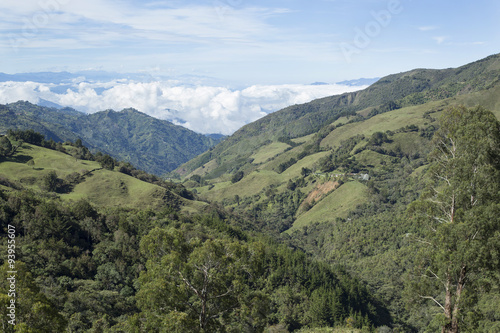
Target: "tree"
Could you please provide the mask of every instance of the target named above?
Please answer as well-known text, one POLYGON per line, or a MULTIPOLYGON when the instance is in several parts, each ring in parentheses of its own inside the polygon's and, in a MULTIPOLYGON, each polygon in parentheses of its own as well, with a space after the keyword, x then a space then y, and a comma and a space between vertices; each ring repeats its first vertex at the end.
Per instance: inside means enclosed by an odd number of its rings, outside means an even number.
POLYGON ((232 176, 231 181, 232 183, 236 183, 240 181, 244 176, 244 175, 243 171, 239 171, 237 172, 232 176))
POLYGON ((57 190, 58 185, 59 181, 58 180, 57 173, 53 170, 43 177, 43 188, 47 191, 52 192, 56 192, 57 190))
POLYGON ((419 200, 410 206, 409 213, 423 226, 421 235, 414 235, 415 240, 422 244, 420 259, 416 266, 414 278, 409 285, 417 299, 430 301, 441 309, 441 332, 459 332, 461 323, 467 321, 466 314, 467 305, 474 303, 475 292, 487 276, 498 269, 500 224, 500 124, 492 113, 480 107, 469 109, 462 107, 455 107, 445 111, 441 119, 440 128, 433 137, 434 149, 430 156, 429 185, 419 200))
POLYGON ((62 315, 58 312, 55 305, 41 292, 39 287, 36 285, 35 280, 31 273, 23 262, 16 260, 15 265, 15 275, 11 272, 12 270, 7 261, 0 267, 0 327, 2 327, 2 332, 27 332, 31 333, 58 332, 64 332, 66 327, 66 322, 62 315), (8 322, 14 318, 7 315, 11 312, 8 307, 12 305, 12 300, 15 300, 15 326, 8 322))
POLYGON ((113 170, 116 164, 115 160, 110 156, 106 154, 100 158, 99 162, 102 168, 104 168, 108 170, 113 170))
POLYGON ((302 177, 306 177, 312 173, 311 169, 303 167, 301 170, 301 175, 302 177))
POLYGON ((141 240, 141 252, 148 258, 147 271, 142 273, 139 280, 141 286, 137 296, 138 305, 142 309, 146 316, 148 324, 165 329, 170 321, 172 331, 199 331, 203 332, 216 331, 222 324, 226 325, 231 322, 231 314, 241 307, 240 299, 248 294, 245 279, 253 274, 247 271, 249 253, 247 248, 239 243, 216 239, 209 239, 202 242, 198 237, 187 241, 184 233, 175 229, 164 229, 156 228, 141 240))
POLYGON ((199 175, 196 174, 192 176, 191 175, 190 180, 191 180, 198 183, 199 184, 201 184, 202 180, 202 177, 199 175))
POLYGON ((0 136, 0 156, 10 156, 12 152, 13 148, 13 147, 10 141, 6 136, 2 136, 1 138, 0 136))
POLYGON ((386 134, 387 133, 380 132, 377 132, 373 133, 369 141, 369 144, 372 145, 379 146, 385 142, 388 142, 389 140, 386 134))

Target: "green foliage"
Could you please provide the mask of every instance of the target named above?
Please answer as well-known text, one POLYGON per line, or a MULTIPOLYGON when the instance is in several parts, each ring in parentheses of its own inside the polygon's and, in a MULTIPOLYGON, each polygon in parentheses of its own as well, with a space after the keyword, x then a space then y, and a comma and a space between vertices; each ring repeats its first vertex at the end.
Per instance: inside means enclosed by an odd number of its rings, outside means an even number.
POLYGON ((66 326, 66 322, 64 318, 57 310, 53 302, 48 299, 45 294, 41 292, 28 268, 26 264, 18 260, 15 262, 16 273, 12 274, 7 261, 0 268, 0 319, 2 331, 6 333, 14 332, 43 333, 50 333, 55 331, 62 332, 66 326), (15 300, 15 318, 9 317, 10 310, 6 308, 11 305, 11 300, 15 300), (15 288, 10 288, 10 279, 14 276, 15 280, 14 284, 15 288), (9 323, 13 318, 15 325, 9 323))
POLYGON ((47 191, 52 192, 56 192, 59 184, 57 174, 55 171, 51 171, 46 175, 42 178, 43 184, 43 188, 47 191))
MULTIPOLYGON (((210 152, 192 160, 178 170, 191 172, 209 161, 218 157, 225 161, 220 166, 224 170, 220 173, 226 173, 233 168, 242 168, 247 161, 243 159, 236 165, 224 158, 235 154, 239 154, 247 158, 253 154, 265 142, 281 140, 286 142, 288 138, 296 138, 320 132, 338 119, 344 116, 350 117, 349 122, 356 122, 364 120, 375 115, 364 111, 377 109, 377 113, 389 113, 404 107, 418 105, 459 95, 471 94, 498 86, 498 78, 500 74, 498 67, 500 55, 494 55, 485 59, 456 69, 434 70, 421 69, 387 76, 381 79, 364 90, 320 99, 301 105, 295 105, 271 114, 243 127, 210 152)), ((208 178, 218 177, 209 173, 208 178)), ((481 103, 475 99, 473 103, 481 103)))
POLYGON ((106 154, 104 155, 98 159, 98 161, 102 167, 108 170, 113 170, 116 164, 117 164, 115 160, 110 156, 106 154))
POLYGON ((13 138, 16 140, 21 140, 27 143, 29 143, 35 145, 40 146, 44 143, 45 139, 43 135, 37 132, 36 132, 32 129, 28 129, 24 131, 20 130, 9 130, 8 132, 8 136, 13 138))
POLYGON ((13 150, 13 146, 8 138, 9 137, 3 136, 1 137, 0 138, 0 156, 10 156, 13 150))
MULTIPOLYGON (((156 119, 133 109, 126 109, 120 112, 110 111, 103 111, 88 115, 69 109, 59 110, 43 107, 20 101, 16 103, 5 105, 0 112, 0 130, 17 129, 8 133, 18 140, 59 150, 61 147, 60 142, 69 141, 75 142, 77 150, 84 145, 88 147, 93 151, 99 150, 117 159, 129 162, 148 172, 158 175, 162 175, 173 170, 181 164, 206 151, 221 140, 196 133, 182 127, 174 125, 169 122, 156 119), (49 141, 43 140, 44 135, 49 141)), ((87 159, 84 151, 78 155, 78 159, 87 159)))
POLYGON ((386 133, 380 132, 377 132, 373 133, 368 143, 370 145, 380 146, 381 144, 386 142, 390 142, 390 140, 388 138, 386 133))
POLYGON ((239 171, 237 172, 232 176, 231 181, 232 183, 236 183, 240 181, 244 177, 244 173, 243 171, 239 171))
POLYGON ((281 163, 278 167, 277 171, 278 173, 282 173, 291 166, 295 164, 297 162, 296 158, 292 157, 287 161, 283 163, 281 163))
MULTIPOLYGON (((198 192, 221 203, 203 204, 204 215, 185 215, 179 210, 181 198, 170 191, 191 199, 195 196, 180 185, 167 182, 121 161, 116 169, 137 179, 99 168, 97 162, 70 160, 95 170, 90 173, 51 167, 31 144, 1 162, 7 176, 0 178, 1 189, 6 186, 11 193, 0 192, 0 222, 4 231, 7 223, 14 223, 19 231, 20 257, 53 310, 67 322, 66 330, 77 332, 218 332, 360 331, 399 332, 435 331, 452 326, 454 318, 459 319, 462 331, 498 331, 498 217, 500 213, 498 190, 498 126, 487 111, 458 108, 447 111, 439 130, 435 121, 448 103, 487 101, 493 107, 498 104, 499 55, 460 68, 440 71, 418 70, 389 76, 363 91, 335 96, 287 108, 242 128, 235 135, 178 170, 199 187, 198 192), (55 193, 20 191, 25 187, 42 184, 31 175, 46 173, 55 169, 59 193, 72 186, 82 188, 92 178, 100 184, 85 193, 99 193, 99 208, 75 195, 73 203, 60 201, 55 193), (160 186, 152 196, 143 196, 147 202, 159 197, 163 203, 155 210, 108 208, 115 191, 130 192, 138 178, 160 186), (346 174, 335 191, 320 193, 320 200, 308 210, 304 199, 333 181, 336 171, 346 174), (451 318, 432 307, 437 303, 446 304, 446 274, 459 278, 452 282, 451 318), (453 224, 434 223, 427 215, 443 218, 442 211, 450 211, 450 197, 454 203, 453 224), (6 166, 15 166, 26 173, 18 180, 6 166), (458 159, 448 154, 451 142, 458 143, 458 159), (356 171, 369 174, 370 181, 356 182, 356 171), (28 158, 35 156, 37 169, 25 167, 28 158), (428 158, 434 133, 438 149, 428 158), (410 210, 415 216, 406 215, 407 206, 421 196, 410 210), (228 181, 239 172, 241 177, 235 184, 228 181), (418 311, 410 311, 404 303, 416 305, 418 311), (441 102, 421 104, 446 97, 450 99, 441 102), (308 219, 302 228, 296 223, 308 219)), ((149 142, 141 148, 152 152, 164 146, 136 127, 155 127, 136 112, 128 109, 122 113, 104 112, 94 116, 109 131, 101 137, 108 144, 149 142), (123 142, 130 128, 136 139, 123 142)), ((51 131, 43 146, 66 151, 75 158, 99 160, 111 151, 92 154, 83 144, 93 144, 87 136, 64 137, 64 141, 82 139, 82 144, 58 145, 60 131, 51 131)), ((45 110, 22 102, 0 107, 0 118, 7 127, 13 118, 40 129, 35 122, 45 110)), ((82 130, 88 124, 81 117, 77 129, 82 130)), ((67 123, 82 115, 65 115, 67 123)), ((120 147, 127 155, 130 147, 120 147)), ((59 155, 49 152, 54 161, 59 155)))
MULTIPOLYGON (((20 244, 18 255, 26 265, 19 264, 19 271, 25 270, 39 303, 45 306, 41 313, 31 307, 29 320, 20 312, 20 319, 37 332, 51 331, 44 328, 49 321, 59 331, 67 330, 96 332, 101 331, 193 332, 202 331, 263 331, 265 327, 281 323, 292 330, 308 325, 317 326, 324 324, 324 320, 313 316, 318 294, 325 294, 332 303, 327 306, 327 311, 336 322, 342 322, 349 316, 368 319, 369 324, 391 323, 387 313, 371 296, 363 284, 342 270, 314 262, 301 252, 253 239, 228 222, 237 222, 221 212, 190 218, 171 211, 136 211, 113 209, 99 211, 85 199, 69 204, 42 198, 27 191, 9 195, 0 194, 0 227, 5 230, 7 223, 12 223, 18 231, 15 244, 20 244)), ((26 295, 23 302, 33 302, 26 295)), ((326 322, 333 325, 332 318, 326 322)))
POLYGON ((442 332, 458 332, 463 324, 474 327, 474 322, 467 323, 466 313, 468 308, 473 304, 476 293, 485 287, 482 280, 497 269, 500 246, 497 238, 500 233, 500 146, 500 124, 493 114, 480 107, 473 109, 458 107, 447 110, 443 115, 440 128, 436 133, 433 140, 435 148, 430 157, 433 162, 429 171, 430 183, 420 200, 410 206, 410 211, 422 225, 421 232, 415 235, 415 240, 424 244, 421 250, 421 258, 415 270, 415 280, 411 283, 416 299, 430 300, 442 308, 442 332))

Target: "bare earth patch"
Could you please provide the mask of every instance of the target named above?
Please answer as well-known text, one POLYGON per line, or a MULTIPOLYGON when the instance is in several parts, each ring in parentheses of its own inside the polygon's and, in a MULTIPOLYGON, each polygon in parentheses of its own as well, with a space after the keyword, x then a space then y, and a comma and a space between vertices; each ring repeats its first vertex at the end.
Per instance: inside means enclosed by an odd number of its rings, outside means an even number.
POLYGON ((340 184, 336 181, 329 181, 322 184, 317 185, 308 195, 301 204, 299 209, 301 209, 307 204, 312 205, 320 200, 326 195, 337 188, 340 184))

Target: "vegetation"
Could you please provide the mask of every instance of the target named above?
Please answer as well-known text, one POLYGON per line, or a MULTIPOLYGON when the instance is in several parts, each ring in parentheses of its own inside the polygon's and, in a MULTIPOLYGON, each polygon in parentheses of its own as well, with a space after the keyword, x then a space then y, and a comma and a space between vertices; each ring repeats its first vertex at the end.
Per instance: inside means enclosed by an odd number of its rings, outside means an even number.
POLYGON ((467 308, 477 300, 477 294, 484 288, 492 274, 497 273, 499 246, 497 239, 500 232, 500 122, 495 119, 494 115, 482 108, 468 109, 461 107, 447 110, 441 118, 440 128, 436 133, 433 140, 435 148, 430 156, 433 162, 430 167, 429 173, 432 181, 422 195, 421 199, 413 204, 409 210, 418 216, 422 224, 421 232, 414 236, 415 240, 423 244, 420 262, 415 269, 414 288, 417 299, 430 300, 442 309, 442 332, 460 332, 465 324, 470 328, 477 328, 476 318, 467 313, 467 308))
MULTIPOLYGON (((85 197, 74 201, 64 201, 61 189, 65 182, 86 182, 72 172, 62 179, 63 169, 46 172, 39 187, 10 186, 11 181, 4 181, 0 194, 0 227, 4 236, 12 225, 16 231, 16 257, 18 305, 15 329, 37 332, 66 331, 76 332, 163 331, 195 332, 210 331, 262 331, 267 327, 278 325, 293 330, 308 326, 341 325, 347 320, 355 327, 367 329, 392 322, 391 318, 379 301, 372 297, 364 285, 340 267, 335 268, 312 261, 302 252, 279 244, 255 231, 242 231, 247 222, 215 208, 190 215, 184 214, 175 197, 168 198, 160 205, 150 208, 125 209, 93 204, 85 197), (314 310, 323 307, 321 316, 314 310)), ((20 157, 25 164, 28 154, 40 151, 54 159, 63 158, 68 154, 24 143, 19 152, 2 163, 15 163, 20 157)), ((3 279, 0 289, 3 305, 10 301, 8 280, 3 279)), ((84 148, 79 141, 64 150, 77 152, 84 148)), ((5 315, 2 319, 5 332, 14 332, 5 315)), ((9 269, 3 258, 2 273, 5 277, 9 269)), ((123 174, 117 171, 108 171, 108 177, 123 174)), ((5 251, 8 238, 3 237, 2 243, 5 251)), ((73 163, 82 163, 69 156, 73 163)), ((47 166, 41 160, 38 167, 47 166)), ((30 167, 25 172, 37 172, 30 167)))
MULTIPOLYGON (((499 119, 500 57, 496 55, 456 69, 438 70, 417 70, 386 77, 364 91, 327 98, 282 110, 244 127, 210 151, 182 166, 182 171, 188 178, 193 167, 204 180, 204 186, 194 186, 201 198, 215 200, 238 215, 251 220, 252 225, 288 244, 305 250, 314 257, 330 264, 341 264, 368 283, 371 292, 385 301, 394 319, 391 330, 404 332, 441 330, 447 319, 434 308, 435 302, 415 296, 421 283, 415 276, 431 264, 429 254, 420 253, 420 243, 413 239, 418 235, 424 240, 426 227, 414 216, 408 215, 407 207, 426 193, 426 184, 432 181, 429 171, 434 144, 432 139, 442 126, 439 120, 444 112, 463 103, 477 113, 476 103, 486 105, 499 119), (244 177, 234 186, 225 175, 232 170, 244 170, 244 177), (485 85, 477 78, 484 78, 485 85), (401 286, 407 284, 403 293, 401 286)), ((491 272, 479 278, 474 290, 462 293, 463 314, 457 319, 465 323, 460 330, 494 331, 498 326, 499 311, 491 309, 498 298, 497 274, 491 272)), ((431 296, 444 306, 446 295, 437 289, 421 296, 431 296)), ((496 258, 483 259, 496 266, 496 258)), ((487 268, 481 265, 481 273, 487 268)))
MULTIPOLYGON (((36 132, 11 131, 0 142, 6 154, 0 156, 0 224, 5 235, 9 225, 15 226, 20 289, 25 296, 19 303, 19 330, 51 331, 84 332, 497 332, 500 327, 499 219, 500 167, 499 55, 460 68, 444 70, 419 70, 388 76, 366 90, 290 107, 245 127, 220 144, 178 169, 182 184, 169 182, 86 147, 84 138, 61 144, 37 138, 36 132)), ((5 279, 0 285, 0 302, 7 303, 5 279)))
POLYGON ((171 171, 181 164, 206 151, 221 140, 195 133, 180 126, 174 125, 168 122, 153 118, 133 109, 128 109, 117 112, 109 110, 87 115, 68 108, 60 110, 34 105, 29 102, 19 102, 0 106, 0 132, 6 133, 8 129, 22 130, 24 137, 18 137, 25 142, 36 144, 45 137, 53 145, 59 145, 66 141, 79 142, 78 147, 84 144, 93 152, 100 151, 116 159, 125 161, 137 166, 142 170, 155 174, 159 176, 171 171), (37 136, 33 136, 36 130, 37 136))

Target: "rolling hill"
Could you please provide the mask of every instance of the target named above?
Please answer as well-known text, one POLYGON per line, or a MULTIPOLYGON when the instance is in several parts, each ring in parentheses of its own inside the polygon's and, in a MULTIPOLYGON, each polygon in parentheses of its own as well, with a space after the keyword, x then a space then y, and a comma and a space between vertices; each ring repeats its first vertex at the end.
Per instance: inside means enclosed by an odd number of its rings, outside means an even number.
MULTIPOLYGON (((418 254, 423 252, 418 237, 426 228, 407 212, 418 201, 429 182, 432 137, 439 133, 440 117, 450 109, 489 115, 487 143, 495 143, 480 158, 491 162, 480 176, 500 172, 497 123, 490 120, 500 118, 500 54, 457 68, 442 70, 418 69, 382 78, 365 90, 288 107, 243 127, 228 139, 177 168, 173 174, 182 177, 182 186, 144 175, 145 183, 122 164, 114 171, 103 168, 103 163, 77 158, 78 144, 56 145, 58 151, 24 143, 12 156, 6 155, 0 160, 0 221, 5 229, 12 219, 19 229, 20 254, 46 296, 40 303, 58 310, 51 315, 78 331, 204 331, 202 324, 214 331, 318 332, 356 328, 364 332, 437 332, 446 323, 439 307, 432 307, 447 300, 443 291, 428 303, 410 295, 416 272, 431 260, 427 256, 418 262, 418 254), (217 293, 204 299, 189 279, 217 293), (213 311, 215 320, 204 322, 204 308, 213 311)), ((4 128, 17 128, 18 123, 46 134, 54 140, 82 139, 84 142, 97 142, 129 159, 141 156, 141 148, 159 164, 166 152, 165 140, 154 137, 165 124, 130 109, 121 112, 105 111, 87 116, 66 109, 57 111, 20 102, 0 107, 4 128)), ((485 178, 494 185, 484 197, 493 203, 471 213, 475 223, 484 224, 482 231, 489 243, 483 262, 489 275, 482 275, 477 291, 466 295, 461 319, 465 331, 497 332, 500 321, 498 255, 500 247, 492 235, 498 234, 498 179, 485 178)), ((458 233, 446 228, 437 240, 462 239, 469 231, 458 225, 458 233)), ((460 119, 455 134, 469 127, 460 119)), ((11 149, 5 140, 0 141, 0 151, 11 149)), ((460 253, 446 246, 443 256, 460 253)), ((469 239, 459 245, 472 252, 469 239)), ((30 320, 31 311, 26 311, 22 320, 30 320)), ((466 156, 466 163, 473 160, 474 152, 466 156)), ((477 144, 470 146, 478 149, 489 144, 477 144)), ((31 300, 22 299, 25 309, 31 300)), ((456 177, 469 177, 464 171, 456 177)))
POLYGON ((59 109, 44 107, 21 101, 16 103, 0 105, 0 133, 5 132, 9 129, 32 129, 57 142, 74 141, 80 138, 84 144, 93 150, 97 150, 110 155, 117 159, 127 161, 144 170, 158 175, 162 175, 174 169, 179 165, 207 150, 223 138, 217 137, 210 137, 199 134, 177 125, 151 117, 134 109, 126 109, 119 112, 109 110, 87 115, 69 108, 59 109))
MULTIPOLYGON (((133 209, 162 209, 167 206, 174 205, 186 212, 196 212, 203 209, 206 203, 184 198, 167 187, 154 184, 117 171, 104 168, 96 161, 78 159, 70 154, 26 143, 23 144, 12 157, 0 157, 0 189, 9 192, 25 191, 45 192, 45 181, 50 173, 54 172, 60 185, 58 190, 53 191, 51 195, 59 197, 64 201, 77 201, 81 199, 87 200, 98 207, 109 207, 133 209)), ((69 152, 75 147, 63 145, 63 149, 69 152)))
MULTIPOLYGON (((8 333, 26 327, 38 332, 131 332, 136 331, 225 332, 227 327, 234 331, 296 330, 309 327, 330 326, 332 332, 362 332, 362 328, 390 325, 391 318, 386 308, 367 291, 366 285, 339 267, 328 266, 307 257, 304 253, 276 243, 255 229, 242 230, 241 226, 249 226, 244 221, 217 206, 198 201, 179 184, 168 183, 136 169, 128 171, 125 163, 112 167, 104 163, 103 155, 85 155, 87 159, 80 159, 79 150, 89 150, 78 143, 51 146, 51 142, 43 140, 33 144, 20 141, 21 131, 0 136, 0 230, 4 236, 0 245, 11 257, 0 261, 0 275, 5 277, 0 285, 0 295, 3 301, 13 297, 10 289, 15 288, 16 328, 7 322, 5 314, 0 320, 8 333), (315 311, 327 301, 327 307, 334 315, 325 319, 315 311), (198 302, 198 288, 205 288, 206 299, 198 302), (185 289, 187 278, 191 288, 185 289)), ((35 132, 23 131, 24 139, 35 132)))

